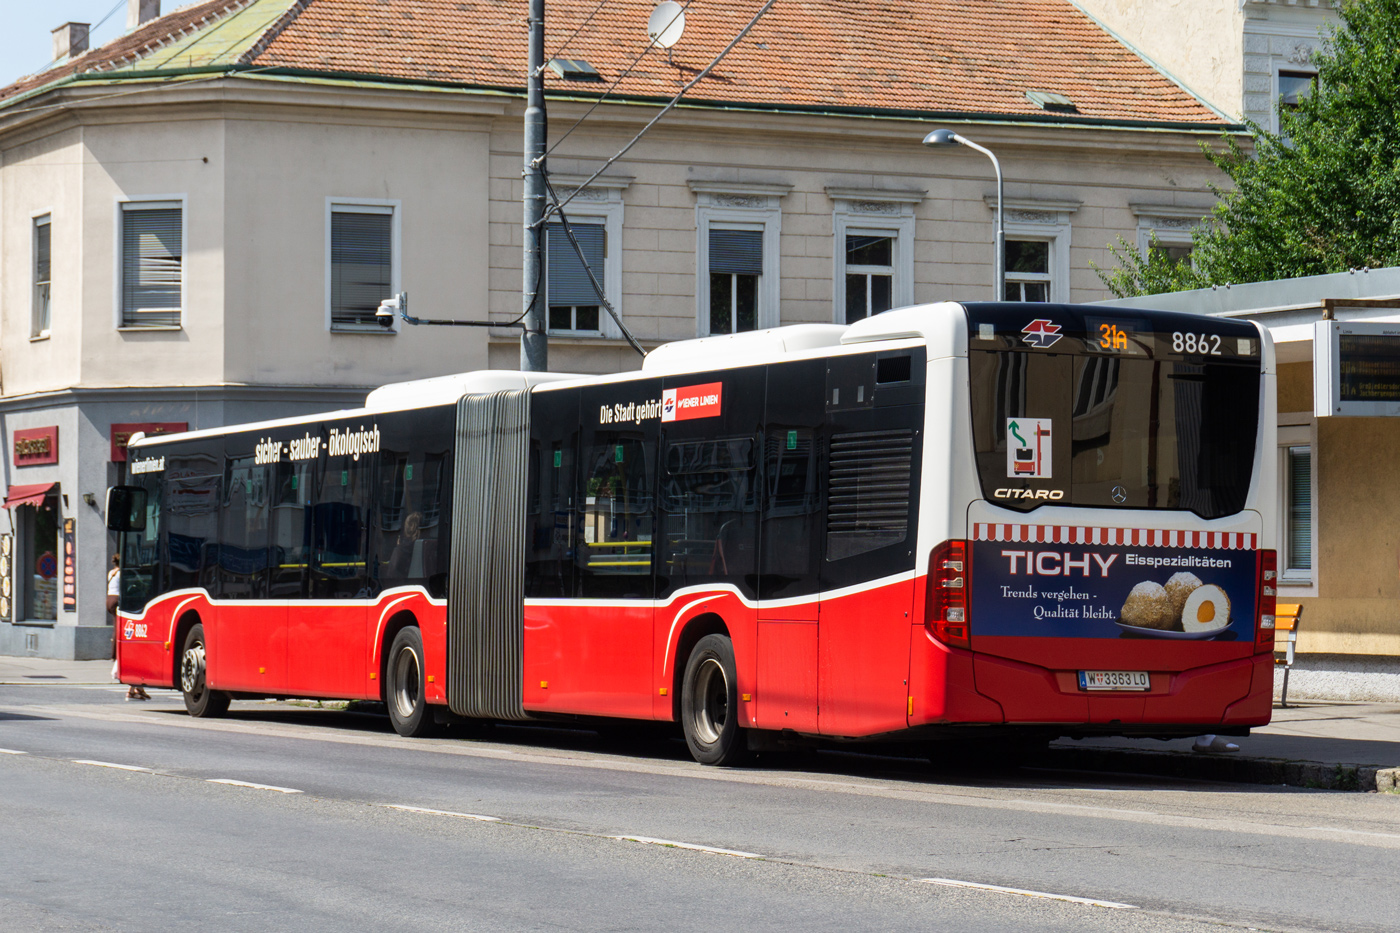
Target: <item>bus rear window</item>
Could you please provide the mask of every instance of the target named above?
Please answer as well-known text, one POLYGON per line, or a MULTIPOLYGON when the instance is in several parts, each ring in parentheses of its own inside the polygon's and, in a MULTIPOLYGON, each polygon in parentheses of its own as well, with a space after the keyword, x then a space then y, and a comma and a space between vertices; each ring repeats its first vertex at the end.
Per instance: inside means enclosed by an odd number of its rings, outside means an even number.
POLYGON ((969 351, 976 458, 984 496, 999 505, 1025 511, 1049 504, 1114 508, 1188 510, 1208 519, 1229 515, 1244 509, 1254 460, 1259 404, 1259 358, 1227 360, 1097 355, 1075 351, 1074 341, 1065 340, 1065 352, 1006 349, 969 351))

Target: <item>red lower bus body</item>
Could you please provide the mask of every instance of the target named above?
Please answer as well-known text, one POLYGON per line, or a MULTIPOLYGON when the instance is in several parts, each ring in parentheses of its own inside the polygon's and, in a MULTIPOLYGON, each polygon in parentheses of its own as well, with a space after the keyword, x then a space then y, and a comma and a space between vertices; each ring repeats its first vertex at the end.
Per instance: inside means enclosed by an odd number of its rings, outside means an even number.
MULTIPOLYGON (((978 636, 972 619, 972 650, 943 645, 924 626, 925 577, 888 580, 854 593, 778 608, 748 603, 729 588, 681 593, 664 603, 529 602, 525 610, 523 706, 531 714, 675 721, 688 649, 705 633, 724 631, 733 641, 742 721, 748 728, 844 738, 922 736, 970 725, 1034 728, 1059 734, 1160 734, 1239 730, 1270 721, 1273 669, 1271 653, 1256 653, 1253 642, 1159 642, 978 636), (1143 693, 1097 694, 1080 690, 1076 672, 1085 668, 1148 671, 1152 686, 1143 693)), ((385 593, 372 604, 213 602, 200 590, 164 594, 139 617, 122 614, 117 633, 122 682, 176 687, 185 632, 197 621, 206 629, 209 686, 238 696, 382 699, 383 655, 399 626, 416 624, 423 634, 427 700, 446 705, 446 605, 416 588, 385 593)))

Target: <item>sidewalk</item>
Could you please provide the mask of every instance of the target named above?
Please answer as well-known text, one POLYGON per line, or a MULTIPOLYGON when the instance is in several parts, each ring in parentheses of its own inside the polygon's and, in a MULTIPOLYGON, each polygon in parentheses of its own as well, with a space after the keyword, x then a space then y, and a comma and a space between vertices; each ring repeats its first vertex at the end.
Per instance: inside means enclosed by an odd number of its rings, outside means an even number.
MULTIPOLYGON (((1056 741, 1039 763, 1059 768, 1127 772, 1243 783, 1273 784, 1334 789, 1395 791, 1400 761, 1400 705, 1304 700, 1284 709, 1275 707, 1271 725, 1254 730, 1250 737, 1233 739, 1241 748, 1235 753, 1204 754, 1191 751, 1192 739, 1162 741, 1147 739, 1100 738, 1056 741)), ((109 661, 63 661, 34 658, 0 657, 0 685, 112 685, 109 661)))

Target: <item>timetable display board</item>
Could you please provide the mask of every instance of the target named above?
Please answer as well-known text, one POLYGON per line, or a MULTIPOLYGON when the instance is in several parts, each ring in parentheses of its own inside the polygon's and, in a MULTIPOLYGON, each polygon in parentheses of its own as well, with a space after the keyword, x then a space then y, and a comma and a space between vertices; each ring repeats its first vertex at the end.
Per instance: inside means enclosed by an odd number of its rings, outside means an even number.
POLYGON ((1350 416, 1357 417, 1400 416, 1400 323, 1319 321, 1315 325, 1314 354, 1314 412, 1316 416, 1350 416))

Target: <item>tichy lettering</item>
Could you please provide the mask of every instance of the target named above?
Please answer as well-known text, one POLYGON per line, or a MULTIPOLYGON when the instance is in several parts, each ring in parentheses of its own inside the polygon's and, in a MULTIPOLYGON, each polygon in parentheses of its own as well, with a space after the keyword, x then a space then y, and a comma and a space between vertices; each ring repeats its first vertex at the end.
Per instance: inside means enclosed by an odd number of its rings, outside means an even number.
POLYGON ((1097 569, 1099 577, 1108 577, 1110 569, 1119 555, 1115 553, 1105 556, 1095 552, 1082 552, 1077 555, 1070 552, 1017 550, 1001 550, 1001 556, 1009 560, 1009 571, 1010 575, 1063 576, 1079 575, 1087 578, 1092 575, 1092 570, 1097 569), (1096 566, 1091 566, 1091 559, 1096 566))

